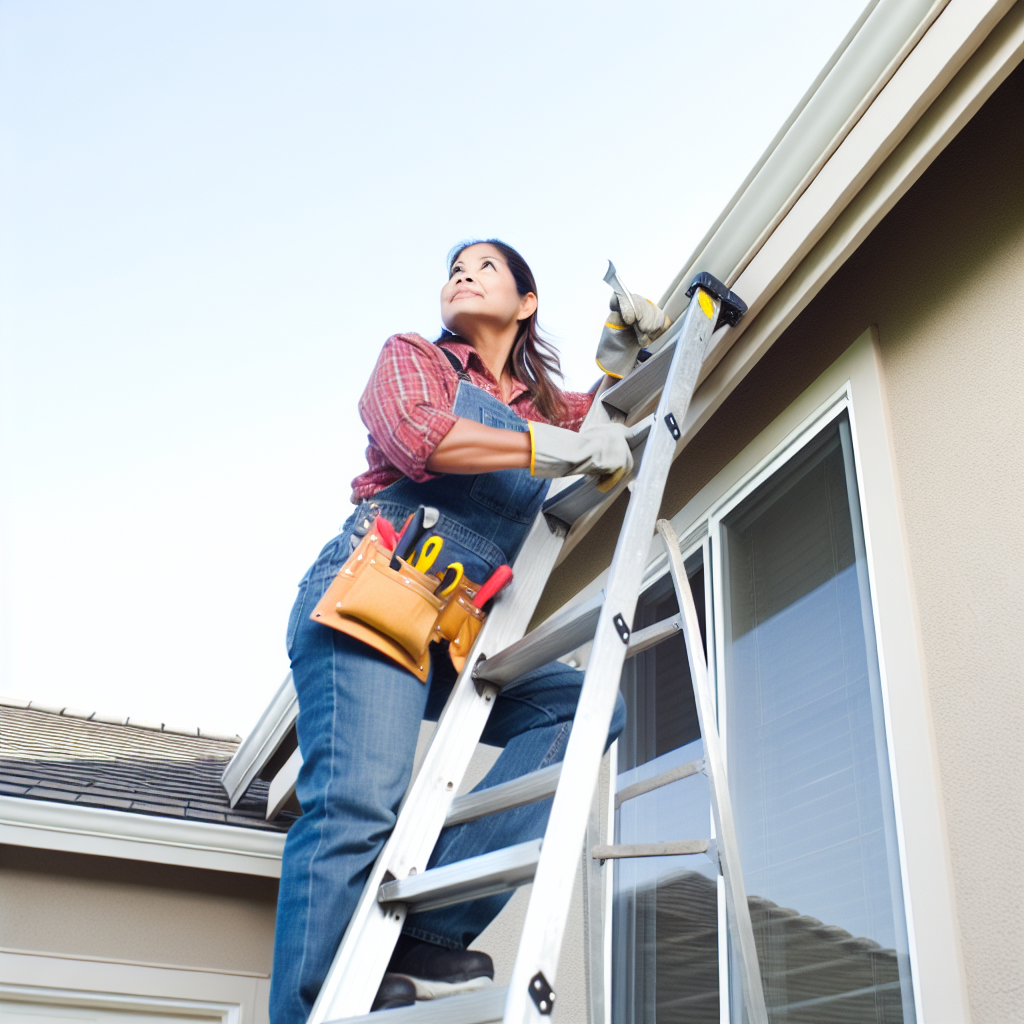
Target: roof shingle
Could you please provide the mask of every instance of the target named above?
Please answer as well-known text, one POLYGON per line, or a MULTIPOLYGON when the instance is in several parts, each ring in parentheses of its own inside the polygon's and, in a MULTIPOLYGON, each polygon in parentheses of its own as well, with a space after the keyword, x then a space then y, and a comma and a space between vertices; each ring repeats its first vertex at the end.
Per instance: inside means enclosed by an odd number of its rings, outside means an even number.
POLYGON ((268 784, 257 779, 235 808, 230 808, 219 778, 238 747, 238 741, 193 731, 138 727, 129 720, 110 721, 111 716, 84 718, 73 709, 28 707, 25 702, 2 699, 0 703, 0 793, 11 796, 113 809, 132 813, 173 817, 285 832, 297 815, 284 811, 272 822, 264 821, 268 784))

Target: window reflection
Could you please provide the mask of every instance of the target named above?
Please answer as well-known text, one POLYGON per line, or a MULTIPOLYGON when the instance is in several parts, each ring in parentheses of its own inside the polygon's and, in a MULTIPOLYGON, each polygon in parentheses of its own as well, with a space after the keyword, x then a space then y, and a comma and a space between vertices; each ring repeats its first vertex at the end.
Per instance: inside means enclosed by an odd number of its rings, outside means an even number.
MULTIPOLYGON (((877 661, 848 422, 843 415, 723 520, 724 637, 728 767, 744 876, 751 907, 770 1019, 774 1022, 891 1023, 913 1019, 913 1005, 877 661)), ((732 1005, 741 1004, 738 966, 732 972, 732 1005)))
MULTIPOLYGON (((616 861, 613 924, 613 1022, 676 1024, 717 1024, 720 1018, 717 897, 714 867, 704 855, 616 861)), ((682 634, 626 662, 621 687, 628 711, 627 727, 619 742, 617 791, 702 757, 702 745, 682 634)), ((623 803, 616 813, 616 842, 629 844, 708 837, 710 816, 708 785, 704 776, 696 774, 623 803)), ((642 595, 634 621, 636 630, 674 616, 678 609, 670 578, 665 577, 642 595)), ((691 584, 704 637, 704 569, 699 563, 690 566, 691 584)))

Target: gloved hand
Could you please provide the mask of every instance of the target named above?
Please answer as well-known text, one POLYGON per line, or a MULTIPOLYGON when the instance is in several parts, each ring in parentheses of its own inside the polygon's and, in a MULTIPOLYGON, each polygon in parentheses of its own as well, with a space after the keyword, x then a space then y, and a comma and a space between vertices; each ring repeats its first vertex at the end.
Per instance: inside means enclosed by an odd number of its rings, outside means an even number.
POLYGON ((585 427, 578 433, 559 427, 532 421, 528 424, 531 436, 531 475, 539 477, 559 477, 582 473, 599 476, 599 490, 608 491, 632 469, 633 460, 628 441, 632 431, 624 425, 615 423, 585 427))
POLYGON ((635 364, 642 346, 633 327, 626 325, 618 312, 612 312, 606 319, 596 353, 597 364, 605 374, 620 379, 628 374, 635 364))
POLYGON ((641 335, 646 335, 648 340, 656 340, 672 323, 657 304, 636 293, 632 295, 633 303, 631 304, 628 298, 615 293, 612 298, 617 301, 619 313, 624 323, 637 329, 641 335))
POLYGON ((654 303, 634 293, 633 298, 637 308, 636 312, 626 297, 614 292, 610 303, 612 311, 606 320, 599 343, 596 358, 599 367, 610 376, 621 378, 628 374, 635 364, 641 348, 662 335, 671 322, 664 312, 654 303))

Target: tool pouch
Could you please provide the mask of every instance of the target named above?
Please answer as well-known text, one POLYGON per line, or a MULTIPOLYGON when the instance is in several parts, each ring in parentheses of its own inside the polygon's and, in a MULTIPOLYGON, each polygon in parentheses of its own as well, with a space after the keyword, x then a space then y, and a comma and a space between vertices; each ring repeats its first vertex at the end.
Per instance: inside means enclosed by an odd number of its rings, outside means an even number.
POLYGON ((486 618, 486 613, 472 606, 471 599, 479 588, 475 583, 460 584, 454 592, 449 595, 438 619, 436 629, 440 636, 449 640, 449 656, 455 668, 461 672, 469 654, 486 618))
POLYGON ((359 544, 319 601, 311 616, 314 620, 367 643, 425 682, 429 674, 429 642, 439 638, 436 624, 445 602, 433 595, 436 579, 419 572, 403 560, 399 572, 389 568, 391 552, 382 546, 377 535, 370 532, 359 544))
POLYGON ((394 571, 381 559, 372 559, 356 576, 351 586, 336 604, 336 611, 343 616, 357 619, 397 641, 411 656, 418 657, 425 652, 431 638, 442 604, 429 589, 417 582, 406 572, 394 571))

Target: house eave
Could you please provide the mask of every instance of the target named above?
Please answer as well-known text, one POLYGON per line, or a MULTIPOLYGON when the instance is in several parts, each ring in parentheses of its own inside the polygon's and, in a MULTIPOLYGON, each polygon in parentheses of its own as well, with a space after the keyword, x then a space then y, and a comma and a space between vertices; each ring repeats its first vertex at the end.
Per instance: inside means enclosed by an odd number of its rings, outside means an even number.
POLYGON ((19 846, 269 877, 279 877, 285 835, 240 827, 168 818, 150 815, 0 795, 0 843, 19 846))
MULTIPOLYGON (((1024 48, 1024 4, 1010 0, 948 0, 844 137, 731 285, 750 308, 738 327, 718 330, 711 342, 675 454, 679 455, 779 337, 1022 59, 1024 48)), ((563 562, 610 506, 610 500, 575 523, 558 558, 563 562)), ((687 271, 679 276, 678 294, 686 289, 687 271)), ((631 418, 640 419, 651 409, 641 408, 631 418)), ((728 230, 728 217, 719 230, 728 230)))

